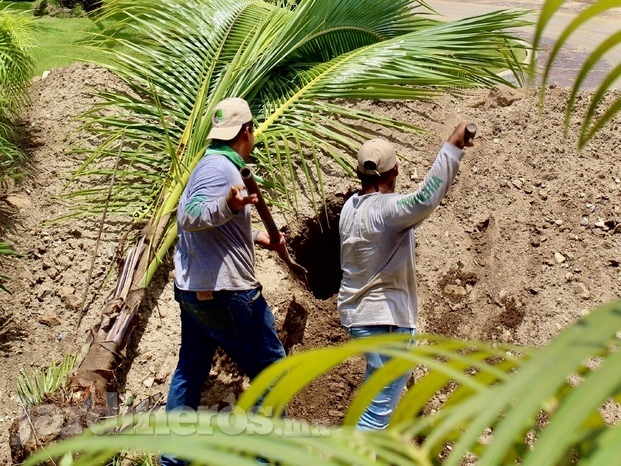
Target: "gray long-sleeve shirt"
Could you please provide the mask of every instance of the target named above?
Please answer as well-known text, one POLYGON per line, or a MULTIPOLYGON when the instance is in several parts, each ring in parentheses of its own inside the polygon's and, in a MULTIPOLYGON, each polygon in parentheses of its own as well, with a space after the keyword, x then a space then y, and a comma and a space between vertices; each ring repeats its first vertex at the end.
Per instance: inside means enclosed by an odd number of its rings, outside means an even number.
POLYGON ((342 210, 339 225, 341 244, 341 266, 343 273, 338 299, 338 310, 343 326, 392 325, 410 328, 416 328, 418 306, 416 272, 414 257, 414 231, 437 207, 447 192, 458 171, 463 152, 448 142, 442 147, 424 181, 416 192, 409 194, 390 194, 374 193, 362 195, 356 194, 347 201, 342 210))
POLYGON ((210 155, 204 157, 197 165, 192 173, 180 200, 177 213, 178 241, 174 256, 175 270, 175 282, 179 289, 192 291, 247 290, 260 286, 254 274, 254 233, 252 229, 250 206, 246 205, 244 209, 234 214, 227 205, 226 198, 233 185, 243 185, 243 181, 238 170, 232 162, 222 155, 210 155))

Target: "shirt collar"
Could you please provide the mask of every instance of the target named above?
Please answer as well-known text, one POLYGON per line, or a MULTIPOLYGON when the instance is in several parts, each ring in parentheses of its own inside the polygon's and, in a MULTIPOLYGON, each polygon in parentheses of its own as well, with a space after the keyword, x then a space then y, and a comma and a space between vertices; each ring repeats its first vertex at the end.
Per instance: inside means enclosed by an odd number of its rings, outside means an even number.
POLYGON ((206 156, 215 154, 224 156, 232 162, 236 167, 241 169, 245 166, 245 162, 241 156, 234 150, 226 144, 212 144, 206 148, 205 154, 206 156))
MULTIPOLYGON (((239 170, 245 166, 245 162, 243 158, 233 149, 229 146, 225 144, 217 143, 213 143, 208 146, 205 152, 205 156, 214 155, 221 155, 229 159, 239 170)), ((263 178, 255 174, 253 174, 255 181, 262 184, 265 183, 263 178)))

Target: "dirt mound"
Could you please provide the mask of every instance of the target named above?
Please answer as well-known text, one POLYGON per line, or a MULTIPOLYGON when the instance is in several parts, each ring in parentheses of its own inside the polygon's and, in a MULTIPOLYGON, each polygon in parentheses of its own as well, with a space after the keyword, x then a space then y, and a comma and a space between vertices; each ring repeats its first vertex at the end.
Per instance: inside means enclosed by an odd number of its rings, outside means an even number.
MULTIPOLYGON (((576 133, 591 94, 582 94, 573 113, 567 139, 563 139, 563 118, 569 89, 549 89, 545 110, 539 111, 537 90, 496 88, 489 91, 469 91, 461 98, 447 96, 433 103, 368 101, 356 103, 357 108, 388 114, 431 131, 426 137, 409 137, 384 131, 380 134, 392 140, 402 156, 397 190, 403 192, 414 189, 422 180, 444 139, 459 120, 475 121, 479 129, 475 147, 468 150, 457 179, 441 206, 417 231, 417 261, 420 301, 419 330, 466 338, 503 341, 526 345, 542 345, 593 307, 621 296, 621 206, 621 155, 618 148, 619 116, 582 153, 576 150, 576 133)), ((111 73, 89 65, 74 65, 53 71, 35 84, 23 127, 32 175, 13 185, 0 198, 0 232, 24 257, 5 261, 2 274, 12 277, 7 285, 13 294, 0 293, 0 376, 6 382, 1 386, 0 431, 1 441, 0 462, 9 463, 8 426, 21 413, 15 385, 20 373, 77 352, 97 318, 102 300, 111 288, 105 274, 114 269, 115 250, 126 224, 106 223, 99 248, 95 251, 99 221, 72 220, 61 223, 43 223, 68 213, 68 202, 54 199, 81 160, 67 151, 69 145, 83 140, 70 119, 92 103, 91 88, 119 89, 122 85, 111 73), (93 262, 93 273, 87 290, 84 281, 93 262)), ((339 208, 357 184, 334 173, 326 177, 326 191, 330 193, 328 213, 322 219, 279 217, 276 223, 285 224, 293 255, 311 271, 309 290, 294 280, 277 258, 264 251, 257 251, 257 272, 276 316, 282 338, 289 353, 348 340, 338 321, 335 296, 339 280, 337 224, 339 208)), ((158 272, 141 312, 142 324, 132 338, 121 382, 120 402, 163 399, 175 364, 179 341, 178 309, 172 298, 172 270, 169 263, 158 272)), ((288 408, 288 415, 326 425, 339 423, 362 376, 362 360, 354 359, 313 384, 288 408)), ((208 406, 232 404, 246 383, 227 359, 221 357, 205 386, 203 403, 208 406)))

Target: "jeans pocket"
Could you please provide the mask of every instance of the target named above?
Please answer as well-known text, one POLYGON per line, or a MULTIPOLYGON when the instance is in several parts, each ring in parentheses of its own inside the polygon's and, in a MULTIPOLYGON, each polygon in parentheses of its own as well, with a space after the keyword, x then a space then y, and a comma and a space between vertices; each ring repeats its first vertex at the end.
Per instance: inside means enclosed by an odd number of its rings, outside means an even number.
POLYGON ((190 310, 205 327, 212 337, 217 338, 229 338, 237 334, 238 330, 230 308, 229 306, 218 308, 209 307, 207 306, 203 307, 199 305, 190 305, 190 310))

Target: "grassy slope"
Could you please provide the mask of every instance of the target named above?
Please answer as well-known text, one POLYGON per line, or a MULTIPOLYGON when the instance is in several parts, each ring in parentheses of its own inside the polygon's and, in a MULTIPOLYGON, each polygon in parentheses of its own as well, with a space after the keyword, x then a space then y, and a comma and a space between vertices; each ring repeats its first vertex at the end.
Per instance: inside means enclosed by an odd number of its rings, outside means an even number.
POLYGON ((78 43, 98 31, 92 20, 88 18, 67 18, 33 17, 32 10, 35 2, 22 2, 16 3, 5 1, 0 1, 0 10, 7 8, 11 11, 20 12, 25 15, 32 17, 35 28, 34 37, 37 46, 34 53, 36 58, 35 75, 40 75, 46 70, 58 67, 64 67, 74 62, 84 60, 103 62, 107 61, 106 56, 100 52, 77 46, 78 43))

